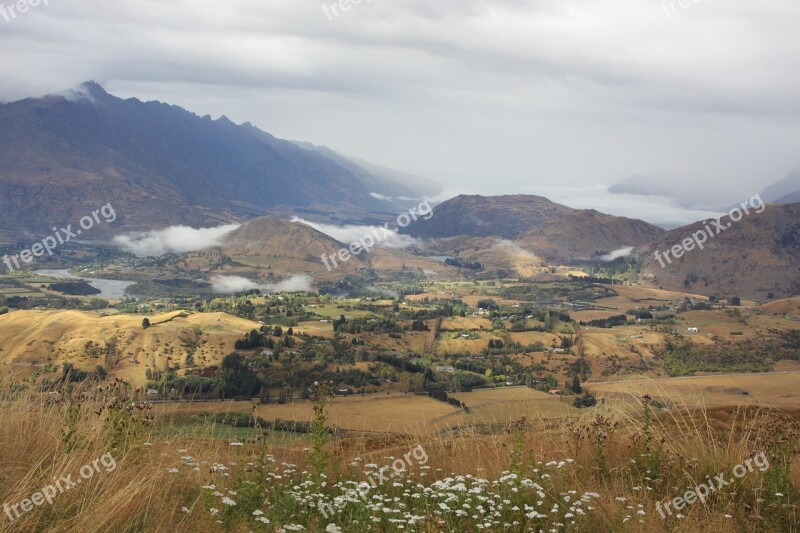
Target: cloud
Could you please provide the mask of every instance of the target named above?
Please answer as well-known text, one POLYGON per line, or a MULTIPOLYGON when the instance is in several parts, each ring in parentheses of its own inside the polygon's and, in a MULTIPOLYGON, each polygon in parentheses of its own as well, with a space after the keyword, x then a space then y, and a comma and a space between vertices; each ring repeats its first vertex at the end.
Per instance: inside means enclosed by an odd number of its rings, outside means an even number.
POLYGON ((648 196, 633 194, 617 194, 609 192, 606 185, 597 184, 577 186, 537 186, 524 188, 525 193, 544 196, 555 202, 577 209, 592 209, 609 214, 642 220, 669 229, 710 218, 715 218, 724 213, 706 209, 688 208, 681 205, 677 199, 660 196, 648 196))
POLYGON ((298 217, 294 217, 291 222, 299 222, 309 226, 329 236, 346 245, 357 241, 370 234, 374 239, 377 234, 381 239, 375 239, 377 242, 376 246, 394 249, 402 249, 415 245, 418 241, 411 236, 400 234, 394 229, 383 230, 385 228, 378 226, 350 225, 345 225, 341 226, 332 224, 312 222, 298 217), (389 234, 384 237, 385 231, 389 234))
POLYGON ((631 253, 634 247, 624 247, 604 255, 599 258, 600 260, 605 262, 609 262, 621 257, 628 257, 631 253))
POLYGON ((277 283, 269 284, 259 283, 241 276, 226 276, 219 275, 211 277, 210 281, 214 292, 225 294, 230 294, 246 290, 258 289, 264 293, 291 292, 303 292, 313 290, 312 285, 313 280, 308 275, 297 275, 277 283))
POLYGON ((117 95, 176 104, 202 115, 226 115, 236 122, 250 121, 281 138, 302 139, 412 173, 430 176, 447 187, 494 194, 519 192, 521 184, 586 184, 601 180, 612 183, 632 174, 662 170, 690 188, 703 181, 715 185, 713 205, 728 204, 717 196, 750 194, 799 166, 797 146, 800 119, 800 3, 796 0, 693 2, 670 16, 661 0, 508 0, 418 0, 365 2, 329 21, 319 3, 270 0, 196 0, 188 2, 69 0, 27 12, 0 31, 0 48, 4 50, 0 100, 13 100, 60 90, 93 78, 117 95))
POLYGON ((127 251, 131 252, 141 257, 150 256, 159 256, 169 253, 186 253, 220 245, 220 238, 229 232, 239 227, 236 223, 222 226, 209 228, 194 228, 186 226, 174 226, 163 229, 146 232, 139 232, 117 236, 112 240, 121 246, 127 251))
POLYGON ((95 105, 96 100, 88 88, 85 84, 82 84, 73 89, 69 89, 56 93, 51 94, 50 96, 60 96, 71 102, 87 101, 95 105))
POLYGON ((529 260, 538 260, 539 258, 530 252, 522 248, 512 241, 504 239, 498 239, 492 248, 495 249, 517 258, 521 258, 529 260))

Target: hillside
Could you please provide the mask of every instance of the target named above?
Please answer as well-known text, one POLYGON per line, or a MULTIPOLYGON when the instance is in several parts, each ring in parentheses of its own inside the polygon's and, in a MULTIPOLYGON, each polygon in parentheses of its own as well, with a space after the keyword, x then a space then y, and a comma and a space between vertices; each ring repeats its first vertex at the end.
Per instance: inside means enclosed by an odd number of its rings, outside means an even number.
POLYGON ((184 368, 189 355, 197 366, 217 365, 233 349, 235 341, 254 328, 259 327, 257 323, 222 313, 202 313, 192 314, 181 311, 150 317, 151 328, 142 329, 142 316, 130 315, 103 316, 96 313, 76 311, 19 311, 0 316, 0 367, 23 367, 51 363, 59 367, 64 363, 72 363, 75 368, 90 371, 98 365, 113 369, 113 374, 137 385, 144 385, 146 369, 164 370, 167 366, 184 368))
POLYGON ((110 202, 119 216, 113 225, 97 225, 90 238, 98 239, 111 232, 156 229, 175 224, 210 226, 269 213, 297 213, 307 217, 334 217, 343 212, 348 219, 385 219, 396 210, 394 204, 373 195, 420 197, 414 188, 378 177, 350 162, 345 166, 321 153, 278 139, 248 123, 236 125, 225 117, 213 120, 164 103, 116 98, 91 81, 69 96, 50 96, 0 105, 0 199, 0 226, 6 235, 48 235, 52 226, 73 222, 110 202))
POLYGON ((269 215, 251 220, 223 237, 220 247, 187 254, 173 261, 174 265, 186 270, 212 274, 242 275, 249 278, 273 281, 299 275, 309 275, 314 281, 337 280, 363 269, 370 269, 382 275, 392 274, 401 276, 418 272, 426 272, 431 275, 460 278, 458 271, 432 259, 414 255, 403 250, 375 247, 369 253, 363 252, 344 261, 337 259, 339 251, 349 245, 338 241, 303 223, 287 221, 269 215), (327 258, 329 269, 322 260, 323 253, 327 258))
POLYGON ((554 262, 569 262, 591 260, 596 260, 601 256, 626 247, 635 247, 654 240, 665 233, 663 229, 643 221, 603 214, 594 210, 580 210, 572 213, 558 220, 533 228, 516 239, 516 243, 522 248, 554 262))
POLYGON ((569 207, 555 203, 541 196, 523 195, 482 196, 477 195, 460 195, 434 207, 434 215, 428 220, 420 219, 399 231, 405 234, 425 239, 457 236, 488 237, 492 236, 513 239, 533 227, 556 220, 574 211, 569 207))
MULTIPOLYGON (((772 296, 776 298, 800 295, 800 204, 769 205, 762 214, 753 213, 708 240, 703 249, 694 249, 662 268, 654 255, 655 250, 664 252, 704 228, 705 222, 698 222, 669 231, 656 240, 635 250, 634 254, 641 262, 641 277, 647 283, 670 290, 684 290, 707 295, 735 295, 763 301, 772 296)), ((723 225, 728 223, 726 218, 722 218, 723 225)))

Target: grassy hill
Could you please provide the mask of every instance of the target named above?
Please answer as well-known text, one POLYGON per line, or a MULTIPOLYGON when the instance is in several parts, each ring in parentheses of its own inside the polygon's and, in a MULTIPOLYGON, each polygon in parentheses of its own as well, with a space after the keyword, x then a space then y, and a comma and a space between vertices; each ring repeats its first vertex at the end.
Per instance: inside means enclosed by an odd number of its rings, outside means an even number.
POLYGON ((151 327, 144 329, 142 325, 143 315, 118 315, 104 316, 98 313, 77 311, 18 311, 0 316, 0 366, 13 367, 16 371, 33 370, 39 365, 50 363, 59 367, 65 363, 72 363, 75 368, 91 371, 98 365, 110 365, 114 375, 138 386, 145 384, 145 369, 164 370, 167 365, 185 367, 189 355, 197 366, 217 365, 233 349, 235 341, 245 333, 259 327, 258 323, 221 313, 190 313, 179 311, 149 317, 151 327))

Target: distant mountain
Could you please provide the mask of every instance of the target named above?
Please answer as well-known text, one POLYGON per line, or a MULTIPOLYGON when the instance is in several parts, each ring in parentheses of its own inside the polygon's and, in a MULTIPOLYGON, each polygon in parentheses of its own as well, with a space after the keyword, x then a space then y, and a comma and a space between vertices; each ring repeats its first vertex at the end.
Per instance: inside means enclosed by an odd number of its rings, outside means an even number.
POLYGON ((800 203, 800 191, 784 196, 776 200, 774 203, 781 204, 800 203))
POLYGON ((397 203, 407 203, 417 205, 421 199, 420 195, 434 196, 442 190, 441 186, 429 179, 403 172, 393 170, 383 166, 361 159, 341 154, 325 146, 319 146, 306 142, 295 142, 299 147, 316 152, 333 161, 357 175, 362 177, 365 183, 374 182, 376 191, 369 191, 372 196, 385 201, 397 203), (376 189, 381 189, 384 193, 378 193, 376 189))
POLYGON ((401 228, 399 232, 421 238, 436 238, 462 236, 515 238, 535 226, 545 224, 559 219, 573 212, 573 209, 553 202, 544 197, 528 195, 485 196, 475 195, 460 195, 436 206, 430 220, 419 219, 405 228, 401 228))
POLYGON ((673 176, 662 174, 634 174, 616 183, 607 189, 612 194, 626 194, 644 196, 655 196, 669 199, 674 203, 685 208, 690 208, 711 210, 720 208, 717 204, 720 200, 709 200, 709 198, 718 198, 720 190, 711 180, 697 180, 691 181, 685 178, 679 180, 673 176))
MULTIPOLYGON (((664 268, 653 254, 657 251, 663 253, 706 227, 703 221, 669 231, 653 242, 637 248, 634 253, 641 265, 641 277, 644 282, 666 289, 686 291, 709 295, 730 296, 735 295, 765 301, 771 293, 776 298, 800 295, 800 204, 783 205, 769 205, 762 214, 752 213, 718 234, 712 225, 713 238, 708 238, 703 250, 696 248, 683 254, 680 259, 673 259, 670 265, 663 258, 664 268)), ((726 216, 721 222, 729 223, 726 216)))
POLYGON ((647 196, 651 196, 655 195, 669 197, 673 197, 678 192, 678 188, 666 180, 657 177, 635 174, 621 180, 608 188, 609 192, 617 194, 633 194, 647 196))
POLYGON ((243 220, 268 213, 326 219, 345 212, 348 219, 386 220, 402 206, 374 195, 419 197, 423 194, 412 186, 396 183, 342 159, 299 147, 293 142, 280 140, 248 123, 238 126, 223 116, 217 120, 198 116, 173 105, 113 97, 94 82, 87 82, 76 92, 0 105, 0 228, 10 235, 49 235, 53 226, 74 223, 102 205, 112 203, 119 217, 113 226, 102 225, 92 230, 92 239, 112 232, 153 229, 175 224, 205 226, 243 220))
POLYGON ((533 228, 516 239, 515 243, 524 249, 555 263, 594 260, 601 260, 603 256, 627 247, 632 248, 654 240, 666 233, 663 229, 643 221, 604 214, 594 210, 578 210, 554 221, 533 228))
POLYGON ((768 203, 796 203, 800 202, 800 171, 789 173, 786 177, 764 189, 760 194, 763 200, 768 203))

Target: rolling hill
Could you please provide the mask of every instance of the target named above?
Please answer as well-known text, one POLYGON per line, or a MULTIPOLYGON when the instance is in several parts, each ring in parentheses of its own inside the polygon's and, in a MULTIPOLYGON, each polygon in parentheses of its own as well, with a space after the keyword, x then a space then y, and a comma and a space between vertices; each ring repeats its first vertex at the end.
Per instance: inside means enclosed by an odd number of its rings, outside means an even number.
MULTIPOLYGON (((800 294, 800 204, 768 205, 762 214, 752 213, 708 240, 703 249, 695 248, 670 264, 663 260, 664 268, 653 254, 657 251, 664 252, 700 231, 704 230, 705 222, 698 222, 669 231, 654 241, 636 249, 633 254, 641 263, 641 277, 645 282, 665 289, 689 291, 707 295, 731 296, 736 295, 762 301, 775 297, 790 297, 800 294)), ((729 224, 724 217, 722 223, 729 224)))
POLYGON ((594 210, 578 210, 564 217, 541 226, 537 226, 520 236, 515 241, 520 247, 543 257, 552 262, 571 262, 604 259, 600 256, 628 247, 635 247, 654 240, 666 232, 663 229, 643 221, 603 214, 594 210))
POLYGON ((411 236, 425 239, 458 236, 515 238, 536 225, 544 224, 561 218, 571 213, 573 209, 553 202, 541 196, 525 195, 484 196, 476 195, 460 195, 435 206, 433 216, 429 220, 419 219, 400 231, 411 236))

